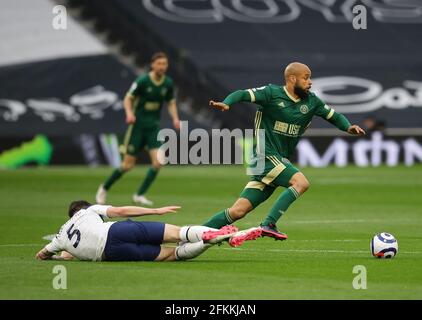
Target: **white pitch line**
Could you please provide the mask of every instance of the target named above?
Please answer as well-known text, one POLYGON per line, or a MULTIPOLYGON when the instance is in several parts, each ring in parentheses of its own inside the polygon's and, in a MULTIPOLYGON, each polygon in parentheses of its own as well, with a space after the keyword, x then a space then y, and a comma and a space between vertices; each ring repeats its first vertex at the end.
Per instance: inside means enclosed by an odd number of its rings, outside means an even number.
MULTIPOLYGON (((294 252, 315 253, 368 253, 368 251, 348 250, 329 250, 323 249, 325 250, 315 249, 269 249, 265 250, 259 249, 229 248, 220 248, 226 250, 249 251, 253 252, 257 251, 262 252, 262 251, 271 252, 281 252, 279 253, 288 252, 294 252)), ((29 247, 42 246, 45 244, 0 244, 0 247, 29 247)), ((402 251, 401 254, 421 254, 422 251, 402 251)), ((289 240, 289 242, 296 241, 301 241, 301 240, 289 240)), ((309 240, 302 240, 307 242, 309 240)), ((333 240, 336 241, 338 240, 333 240)))
MULTIPOLYGON (((375 223, 380 222, 385 224, 386 220, 378 219, 352 219, 338 220, 334 219, 332 220, 328 219, 326 220, 296 220, 289 221, 289 223, 294 224, 310 224, 331 223, 375 223)), ((408 222, 413 224, 418 223, 421 221, 413 220, 402 220, 396 219, 398 220, 388 220, 388 222, 401 222, 399 223, 408 222)))
POLYGON ((361 239, 296 239, 292 240, 289 240, 289 242, 367 242, 367 240, 361 239))
POLYGON ((281 252, 279 253, 288 252, 294 252, 315 253, 368 253, 368 251, 356 251, 336 250, 328 250, 308 249, 284 249, 286 250, 278 249, 269 249, 265 250, 257 249, 253 249, 233 248, 221 248, 224 250, 230 250, 245 251, 258 252, 256 251, 263 252, 261 251, 270 252, 281 252))
MULTIPOLYGON (((378 219, 346 219, 342 220, 336 219, 326 219, 324 220, 292 220, 287 223, 292 224, 326 224, 347 223, 351 224, 356 223, 378 223, 380 222, 385 224, 386 220, 378 219)), ((391 219, 387 221, 390 222, 397 222, 401 223, 408 222, 412 224, 420 224, 420 221, 410 220, 391 220, 391 219)), ((256 225, 255 223, 247 222, 243 224, 247 225, 256 225)))
POLYGON ((376 220, 356 219, 350 219, 348 220, 302 220, 290 221, 290 223, 295 224, 311 224, 330 223, 357 223, 374 222, 378 222, 383 220, 376 220))
MULTIPOLYGON (((287 241, 292 242, 368 242, 369 245, 370 240, 364 239, 290 239, 287 241)), ((416 241, 420 242, 422 240, 420 239, 406 239, 405 241, 407 242, 412 241, 416 241)))
POLYGON ((0 247, 28 247, 41 246, 45 245, 45 243, 43 244, 0 244, 0 247))
MULTIPOLYGON (((257 251, 262 252, 262 251, 271 252, 277 252, 281 253, 286 252, 293 252, 314 253, 355 253, 359 254, 364 253, 366 254, 370 252, 369 251, 355 250, 331 250, 309 249, 283 249, 285 250, 279 249, 269 249, 265 250, 259 249, 253 249, 233 248, 222 248, 220 249, 227 250, 249 251, 253 252, 257 251)), ((401 252, 399 251, 398 255, 399 254, 418 254, 422 253, 421 251, 407 252, 409 251, 401 252)))

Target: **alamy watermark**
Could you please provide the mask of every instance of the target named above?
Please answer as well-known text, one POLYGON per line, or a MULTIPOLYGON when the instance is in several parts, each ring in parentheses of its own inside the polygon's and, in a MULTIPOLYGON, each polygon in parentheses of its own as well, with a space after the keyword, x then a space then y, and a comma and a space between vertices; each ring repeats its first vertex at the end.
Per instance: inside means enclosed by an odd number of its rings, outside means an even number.
POLYGON ((52 283, 52 285, 55 290, 63 290, 67 289, 67 270, 65 266, 61 265, 55 265, 53 268, 52 273, 54 274, 58 274, 53 278, 52 283))
POLYGON ((67 11, 65 6, 61 5, 57 5, 53 7, 52 12, 55 15, 52 20, 52 27, 56 30, 67 30, 67 11))
POLYGON ((233 163, 238 164, 245 164, 247 175, 259 175, 263 173, 265 169, 265 130, 261 129, 256 130, 250 129, 241 130, 237 129, 232 130, 226 129, 212 129, 211 132, 201 128, 194 129, 189 132, 188 125, 188 121, 181 121, 180 138, 179 140, 175 130, 167 128, 159 131, 157 139, 163 143, 159 150, 158 157, 159 162, 163 165, 170 164, 229 164, 233 163), (236 144, 233 148, 233 140, 236 144))
POLYGON ((352 21, 353 28, 356 30, 366 30, 367 28, 367 10, 365 6, 363 5, 357 5, 353 7, 352 11, 355 16, 354 17, 352 21))
POLYGON ((361 265, 355 265, 352 270, 353 274, 357 274, 354 278, 352 284, 353 288, 357 290, 362 289, 367 289, 367 270, 365 266, 361 265))

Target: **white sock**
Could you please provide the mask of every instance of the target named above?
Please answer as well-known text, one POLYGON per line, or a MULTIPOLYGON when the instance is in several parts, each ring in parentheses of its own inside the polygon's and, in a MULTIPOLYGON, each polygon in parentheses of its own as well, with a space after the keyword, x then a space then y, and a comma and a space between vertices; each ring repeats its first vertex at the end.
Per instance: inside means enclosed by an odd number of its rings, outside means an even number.
POLYGON ((201 254, 213 245, 208 243, 204 243, 201 239, 201 241, 192 243, 186 243, 180 246, 176 247, 176 252, 175 250, 177 260, 185 260, 194 258, 200 255, 201 254))
POLYGON ((204 232, 212 230, 215 231, 219 229, 215 229, 203 226, 184 226, 180 228, 179 236, 182 242, 197 242, 202 241, 202 236, 204 232))

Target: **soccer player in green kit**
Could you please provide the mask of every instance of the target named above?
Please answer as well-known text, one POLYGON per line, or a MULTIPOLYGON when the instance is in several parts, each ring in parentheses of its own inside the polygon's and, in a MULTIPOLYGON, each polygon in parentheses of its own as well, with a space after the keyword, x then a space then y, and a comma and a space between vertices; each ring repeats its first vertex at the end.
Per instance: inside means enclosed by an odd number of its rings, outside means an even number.
POLYGON ((220 211, 205 222, 205 226, 216 228, 220 228, 242 218, 248 213, 270 197, 277 187, 281 186, 286 188, 280 195, 261 225, 263 236, 273 237, 277 240, 287 240, 287 235, 277 230, 276 223, 292 203, 309 188, 309 183, 305 176, 288 160, 291 156, 301 136, 309 126, 314 115, 321 117, 340 129, 354 135, 364 135, 365 131, 357 125, 351 125, 347 118, 320 100, 314 93, 309 91, 312 85, 310 68, 302 63, 294 62, 287 66, 284 73, 285 81, 285 86, 269 85, 258 88, 236 91, 227 96, 223 102, 209 101, 212 107, 225 111, 229 110, 230 106, 239 102, 251 102, 259 105, 255 116, 254 157, 265 161, 265 167, 262 174, 253 175, 235 203, 230 208, 220 211), (260 141, 257 129, 265 130, 265 145, 258 148, 260 141))
POLYGON ((158 150, 162 143, 156 139, 159 129, 160 114, 163 103, 167 102, 169 114, 172 118, 175 129, 180 130, 180 124, 176 103, 174 96, 174 85, 172 79, 165 74, 168 68, 168 58, 166 54, 159 52, 154 54, 151 60, 151 71, 138 77, 129 90, 124 99, 124 107, 126 115, 126 122, 128 126, 120 151, 123 155, 123 159, 121 167, 113 171, 111 175, 98 189, 96 196, 96 203, 101 204, 106 203, 107 192, 111 187, 123 174, 132 169, 135 165, 138 152, 145 147, 148 149, 151 161, 151 165, 143 182, 140 186, 136 194, 133 195, 133 201, 138 204, 151 205, 154 203, 146 198, 145 194, 155 179, 161 166, 158 160, 158 150))

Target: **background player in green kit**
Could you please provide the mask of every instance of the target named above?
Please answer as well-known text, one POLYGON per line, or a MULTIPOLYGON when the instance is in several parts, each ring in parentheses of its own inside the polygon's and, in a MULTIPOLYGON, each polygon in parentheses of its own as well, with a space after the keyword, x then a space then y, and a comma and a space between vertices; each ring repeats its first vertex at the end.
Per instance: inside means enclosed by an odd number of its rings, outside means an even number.
POLYGON ((365 133, 359 126, 350 124, 346 117, 328 106, 313 93, 309 91, 311 87, 311 71, 307 65, 295 62, 288 65, 285 70, 285 86, 270 85, 247 90, 239 90, 232 93, 222 102, 210 101, 210 105, 223 111, 227 111, 232 104, 239 102, 253 102, 259 106, 255 117, 254 158, 265 161, 265 168, 259 173, 253 175, 238 199, 231 207, 215 214, 204 225, 210 227, 219 228, 242 218, 249 212, 270 197, 278 186, 282 186, 286 188, 277 199, 274 205, 261 225, 263 236, 268 236, 280 240, 287 240, 287 235, 277 231, 276 223, 294 201, 309 188, 309 183, 305 176, 288 160, 291 156, 301 136, 310 124, 314 115, 324 118, 341 130, 356 135, 364 135, 365 133), (259 139, 258 129, 265 130, 265 143, 259 139))
POLYGON ((180 129, 180 124, 174 94, 174 85, 172 79, 165 74, 168 68, 168 58, 166 54, 160 52, 153 55, 151 62, 151 71, 138 77, 129 90, 124 99, 124 106, 128 127, 120 151, 123 155, 122 166, 114 171, 104 184, 100 185, 96 195, 96 203, 101 204, 106 203, 106 198, 107 192, 116 181, 126 172, 133 168, 136 162, 136 158, 139 151, 146 147, 148 149, 151 161, 151 166, 137 192, 132 198, 135 203, 152 206, 153 202, 146 198, 145 194, 155 179, 157 175, 161 165, 157 158, 158 152, 161 142, 157 140, 157 135, 159 131, 160 114, 163 103, 167 102, 169 114, 172 118, 175 129, 180 129))

